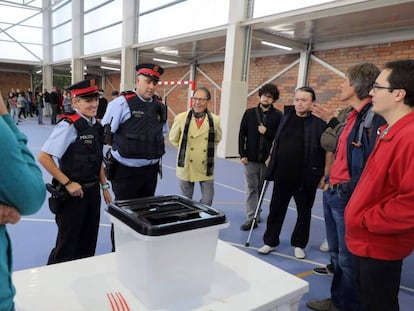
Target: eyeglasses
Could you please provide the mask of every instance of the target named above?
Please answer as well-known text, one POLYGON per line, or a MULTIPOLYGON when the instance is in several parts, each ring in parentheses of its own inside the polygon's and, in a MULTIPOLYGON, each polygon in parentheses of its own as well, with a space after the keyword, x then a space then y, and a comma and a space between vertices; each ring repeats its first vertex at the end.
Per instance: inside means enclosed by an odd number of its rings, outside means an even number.
POLYGON ((380 89, 384 89, 393 91, 396 88, 391 87, 381 86, 376 83, 373 84, 371 89, 375 91, 380 89))
POLYGON ((206 102, 208 99, 195 97, 192 97, 190 98, 194 101, 206 102))

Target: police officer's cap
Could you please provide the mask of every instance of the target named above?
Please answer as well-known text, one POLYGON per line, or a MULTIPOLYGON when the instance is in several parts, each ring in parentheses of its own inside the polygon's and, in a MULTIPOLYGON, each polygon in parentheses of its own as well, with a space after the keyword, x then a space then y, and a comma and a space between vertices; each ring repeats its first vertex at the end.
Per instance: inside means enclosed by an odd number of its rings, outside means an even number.
POLYGON ((87 79, 89 80, 84 80, 79 82, 72 85, 65 90, 70 91, 71 95, 72 98, 77 97, 91 97, 97 95, 98 95, 98 87, 96 83, 95 79, 87 79))
POLYGON ((149 77, 154 80, 157 81, 159 80, 164 71, 164 69, 158 65, 149 63, 144 63, 146 64, 142 64, 136 65, 135 70, 136 68, 137 74, 137 75, 141 74, 142 75, 149 77))

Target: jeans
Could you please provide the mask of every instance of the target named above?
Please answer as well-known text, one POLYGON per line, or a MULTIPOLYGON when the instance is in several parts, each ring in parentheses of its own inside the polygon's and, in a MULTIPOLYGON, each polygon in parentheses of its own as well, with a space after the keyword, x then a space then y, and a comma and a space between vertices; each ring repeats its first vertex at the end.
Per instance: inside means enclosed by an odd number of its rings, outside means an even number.
POLYGON ((15 124, 17 125, 19 120, 18 116, 19 114, 19 108, 11 107, 10 110, 11 116, 15 124))
MULTIPOLYGON (((246 192, 246 211, 248 220, 252 220, 254 216, 258 203, 260 194, 262 189, 266 174, 267 168, 264 163, 254 162, 249 161, 248 163, 244 165, 245 170, 246 184, 247 189, 246 192)), ((260 219, 260 210, 257 215, 260 219)))
POLYGON ((329 189, 323 193, 324 205, 324 212, 326 231, 331 259, 334 266, 334 273, 331 286, 331 298, 335 306, 341 310, 352 311, 358 311, 362 310, 357 291, 357 286, 355 266, 355 258, 348 250, 345 243, 345 234, 344 211, 348 200, 338 195, 338 191, 333 189, 329 189))
POLYGON ((43 122, 43 108, 37 108, 38 112, 38 124, 42 124, 43 122))
MULTIPOLYGON (((210 206, 212 205, 214 194, 214 180, 207 180, 205 181, 199 181, 200 185, 202 196, 200 203, 210 206)), ((196 183, 188 181, 180 180, 180 187, 182 195, 190 199, 193 199, 194 185, 196 183)))

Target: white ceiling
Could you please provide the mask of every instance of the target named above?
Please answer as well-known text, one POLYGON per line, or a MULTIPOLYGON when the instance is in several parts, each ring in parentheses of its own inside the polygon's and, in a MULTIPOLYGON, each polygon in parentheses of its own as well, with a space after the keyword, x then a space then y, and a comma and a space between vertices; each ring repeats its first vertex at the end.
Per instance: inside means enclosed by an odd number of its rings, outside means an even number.
MULTIPOLYGON (((290 53, 296 53, 309 47, 314 51, 337 48, 409 40, 414 40, 414 1, 392 0, 370 0, 362 2, 356 0, 355 3, 338 8, 328 7, 310 11, 306 9, 245 21, 240 25, 252 28, 251 57, 256 57, 290 53), (294 48, 291 52, 267 46, 259 43, 263 40, 288 45, 294 48)), ((223 61, 225 56, 226 36, 226 29, 223 27, 211 32, 200 32, 195 34, 142 46, 138 46, 140 62, 152 62, 154 58, 168 59, 177 61, 179 65, 223 61), (177 50, 179 55, 168 55, 155 49, 161 47, 165 50, 177 50)), ((98 75, 104 72, 98 67, 102 65, 100 57, 85 60, 89 72, 98 75)), ((68 64, 54 66, 56 72, 68 72, 68 64)), ((0 69, 11 67, 16 69, 20 66, 0 63, 0 69)), ((108 56, 120 59, 120 52, 115 52, 108 56)), ((27 65, 22 65, 22 70, 36 70, 27 65)), ((114 72, 105 70, 106 73, 114 72)), ((165 67, 171 66, 166 63, 165 67)))

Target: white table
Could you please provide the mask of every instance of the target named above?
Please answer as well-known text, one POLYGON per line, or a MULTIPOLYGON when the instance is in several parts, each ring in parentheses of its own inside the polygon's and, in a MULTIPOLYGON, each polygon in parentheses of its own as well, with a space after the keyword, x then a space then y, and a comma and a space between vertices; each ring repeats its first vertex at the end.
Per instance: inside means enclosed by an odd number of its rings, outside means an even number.
MULTIPOLYGON (((144 311, 149 310, 126 288, 119 281, 116 276, 115 254, 112 253, 75 261, 19 271, 12 274, 17 293, 15 300, 16 304, 16 311, 128 311, 144 311), (126 302, 122 303, 121 295, 126 302)), ((298 310, 299 302, 302 297, 308 290, 308 283, 288 273, 250 255, 224 242, 219 240, 216 253, 215 272, 211 289, 204 297, 189 297, 187 301, 172 303, 167 310, 182 311, 193 310, 214 311, 255 310, 293 311, 298 310)))

